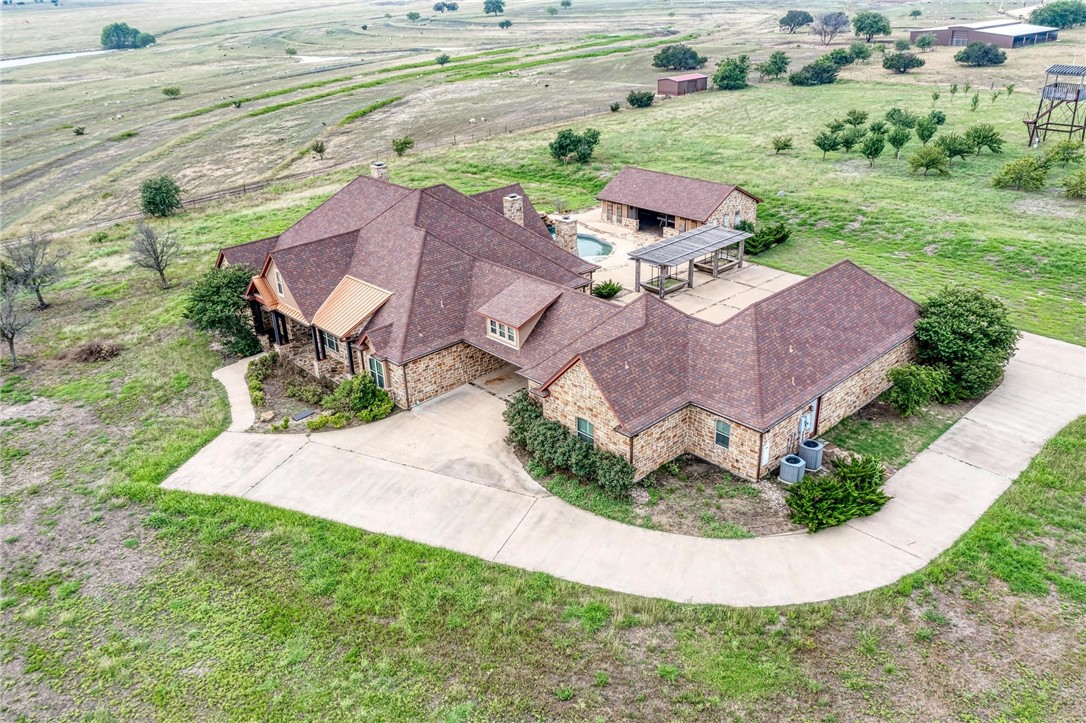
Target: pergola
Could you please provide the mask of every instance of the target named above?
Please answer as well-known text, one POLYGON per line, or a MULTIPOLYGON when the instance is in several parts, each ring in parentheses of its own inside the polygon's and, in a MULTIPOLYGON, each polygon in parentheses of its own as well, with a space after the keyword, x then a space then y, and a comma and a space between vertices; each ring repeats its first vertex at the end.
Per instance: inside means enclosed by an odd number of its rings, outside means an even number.
POLYGON ((694 268, 710 274, 715 278, 723 271, 743 265, 745 240, 750 237, 750 233, 717 225, 709 225, 697 228, 640 248, 627 255, 635 261, 635 289, 643 288, 658 294, 662 298, 668 293, 693 286, 694 268), (645 282, 641 281, 641 262, 657 267, 657 274, 645 282), (686 263, 686 279, 670 275, 670 270, 677 270, 686 263))

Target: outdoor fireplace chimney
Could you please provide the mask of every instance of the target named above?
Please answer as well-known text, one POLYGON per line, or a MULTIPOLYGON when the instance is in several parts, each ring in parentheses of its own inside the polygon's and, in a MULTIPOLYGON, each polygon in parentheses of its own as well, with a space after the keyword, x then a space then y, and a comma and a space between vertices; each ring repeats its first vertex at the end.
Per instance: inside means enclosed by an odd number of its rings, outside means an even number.
POLYGON ((555 242, 562 248, 574 254, 577 254, 577 221, 569 216, 562 216, 555 219, 554 225, 554 229, 555 242))
POLYGON ((524 208, 522 196, 513 193, 505 196, 503 200, 503 205, 504 215, 510 220, 522 226, 524 225, 524 208))
POLYGON ((371 178, 382 181, 388 181, 388 167, 384 162, 376 161, 371 164, 371 178))

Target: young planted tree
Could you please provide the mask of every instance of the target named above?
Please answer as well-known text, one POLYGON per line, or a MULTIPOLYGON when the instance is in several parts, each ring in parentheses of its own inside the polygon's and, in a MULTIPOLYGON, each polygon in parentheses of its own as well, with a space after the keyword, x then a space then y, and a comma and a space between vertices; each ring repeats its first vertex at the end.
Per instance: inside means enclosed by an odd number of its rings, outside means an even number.
POLYGON ((894 159, 899 158, 901 149, 908 143, 912 135, 910 129, 898 126, 896 126, 887 134, 887 141, 895 150, 894 159))
POLYGON ((999 133, 992 124, 979 124, 970 127, 965 132, 964 137, 969 144, 974 148, 977 155, 980 155, 982 149, 987 148, 993 153, 998 154, 1002 152, 1002 148, 1004 141, 999 133))
POLYGON ((925 66, 925 60, 910 52, 898 52, 885 55, 882 62, 883 68, 899 74, 906 74, 909 70, 925 66))
POLYGON ((904 39, 899 39, 894 42, 894 49, 900 52, 907 51, 911 49, 911 44, 908 40, 904 39))
POLYGON ((864 128, 852 126, 845 130, 841 135, 841 145, 846 152, 850 153, 854 147, 860 144, 867 134, 864 128))
POLYGON ((847 111, 844 121, 847 125, 855 127, 861 126, 866 123, 869 114, 865 111, 855 109, 847 111))
POLYGON ((980 100, 979 91, 971 96, 970 103, 970 108, 971 112, 975 112, 979 106, 980 100))
POLYGON ((1033 156, 1026 156, 1005 164, 993 179, 991 184, 997 188, 1030 191, 1041 190, 1046 184, 1049 167, 1044 161, 1033 156))
POLYGON ((169 284, 165 273, 167 269, 175 260, 180 251, 180 245, 170 232, 159 234, 153 227, 139 221, 131 238, 130 257, 133 264, 141 268, 153 271, 158 275, 162 289, 169 289, 169 284))
POLYGON ((872 11, 860 11, 853 19, 852 23, 856 37, 863 37, 869 44, 875 35, 889 36, 892 31, 890 22, 888 18, 880 13, 872 11))
POLYGON ((144 180, 140 185, 141 205, 143 215, 155 217, 166 217, 183 208, 181 197, 182 192, 180 187, 171 177, 163 175, 144 180))
POLYGON ((774 51, 765 62, 759 63, 756 67, 761 78, 769 78, 776 79, 785 74, 790 63, 788 55, 782 51, 774 51))
POLYGON ((836 133, 825 131, 821 131, 813 140, 814 145, 823 152, 823 156, 822 160, 824 161, 828 152, 840 149, 842 145, 841 137, 836 133))
POLYGON ((826 127, 830 132, 835 133, 841 133, 845 128, 847 124, 843 120, 837 119, 833 119, 826 123, 826 127))
POLYGON ((1004 89, 1006 94, 1009 98, 1012 94, 1015 88, 1015 84, 1007 84, 1004 89))
POLYGON ((859 149, 861 154, 869 160, 869 166, 873 166, 876 159, 882 154, 885 147, 885 141, 882 135, 875 134, 866 136, 861 144, 859 149))
POLYGON ((923 52, 928 52, 934 47, 936 42, 935 37, 931 34, 926 33, 917 37, 914 45, 923 52))
POLYGON ((1046 151, 1045 158, 1046 162, 1050 165, 1058 164, 1064 166, 1069 164, 1082 162, 1084 155, 1082 142, 1070 140, 1065 140, 1057 143, 1052 147, 1046 151))
POLYGON ((733 58, 727 58, 719 63, 713 77, 713 82, 719 89, 724 90, 742 89, 748 87, 748 77, 750 69, 750 60, 748 55, 743 54, 733 58))
POLYGON ((932 107, 934 108, 941 96, 941 93, 938 91, 932 91, 931 95, 932 101, 932 107))
POLYGON ((1004 64, 1006 60, 1006 53, 995 44, 986 44, 982 42, 973 42, 955 54, 954 60, 959 63, 976 67, 984 67, 1004 64))
POLYGON ((683 44, 666 45, 654 55, 652 63, 654 67, 673 70, 691 70, 703 67, 706 63, 708 58, 699 54, 692 48, 683 44))
POLYGON ((184 315, 191 320, 197 329, 214 333, 219 336, 226 351, 231 354, 243 357, 258 353, 261 347, 255 334, 247 302, 242 297, 251 280, 254 270, 246 265, 230 265, 220 268, 211 268, 195 283, 186 300, 184 315))
POLYGON ((297 51, 295 48, 291 47, 287 47, 285 50, 285 54, 289 56, 293 57, 297 55, 297 51))
POLYGON ((600 139, 600 131, 588 127, 583 133, 579 134, 571 129, 564 129, 559 132, 554 141, 549 144, 549 152, 552 157, 561 162, 567 164, 574 161, 582 165, 589 162, 600 139))
POLYGON ((17 240, 5 247, 5 263, 4 274, 10 282, 35 294, 38 309, 45 309, 48 305, 43 297, 42 290, 60 279, 63 275, 62 263, 64 256, 53 251, 53 238, 48 234, 31 233, 27 236, 17 240))
POLYGON ((447 54, 443 53, 438 55, 435 59, 435 63, 440 66, 443 66, 451 61, 451 57, 447 54))
POLYGON ((1014 353, 1020 334, 1010 323, 1008 311, 1000 301, 975 289, 947 287, 921 304, 916 329, 919 359, 923 364, 947 370, 948 379, 940 393, 944 401, 958 401, 983 396, 998 383, 1004 368, 1014 353))
POLYGON ((327 150, 327 146, 325 141, 317 139, 310 146, 309 150, 318 156, 322 161, 327 150))
POLYGON ((917 137, 923 145, 926 145, 930 139, 934 136, 937 130, 937 124, 930 117, 925 117, 917 120, 915 126, 915 130, 917 137))
POLYGON ((17 367, 19 363, 15 347, 15 340, 32 322, 31 316, 23 313, 19 307, 19 294, 21 290, 18 284, 11 280, 4 278, 0 280, 0 336, 5 340, 7 344, 12 367, 17 367))
POLYGON ((923 146, 911 155, 908 162, 912 173, 922 169, 926 177, 932 170, 939 175, 945 176, 949 174, 949 160, 944 150, 936 146, 923 146))
POLYGON ((961 134, 949 133, 939 137, 935 142, 935 145, 944 151, 948 158, 948 164, 954 157, 958 157, 963 160, 973 152, 973 148, 969 141, 961 134))
POLYGON ((991 96, 991 102, 993 106, 997 99, 1003 95, 1004 91, 1001 89, 992 91, 991 96))
POLYGON ((910 11, 909 16, 912 19, 919 18, 922 14, 922 12, 918 9, 914 9, 910 11))
POLYGON ((412 137, 408 136, 404 136, 402 137, 393 139, 392 143, 392 147, 397 156, 402 156, 409 150, 414 147, 415 143, 412 137))
POLYGON ((1062 184, 1065 190, 1065 196, 1074 199, 1082 199, 1086 198, 1086 170, 1079 170, 1079 171, 1064 178, 1062 184))
POLYGON ((864 42, 860 41, 855 41, 848 46, 848 52, 854 61, 867 61, 872 55, 871 46, 864 42))
POLYGON ((170 99, 174 99, 179 98, 182 92, 180 88, 175 86, 170 86, 162 89, 163 95, 170 99))
POLYGON ((621 107, 621 103, 617 101, 610 103, 609 108, 612 113, 616 113, 620 111, 621 107))
POLYGON ((890 109, 885 115, 885 119, 892 125, 911 129, 915 126, 918 120, 918 116, 914 113, 900 108, 895 107, 890 109))
POLYGON ((959 92, 959 87, 957 83, 952 83, 949 87, 949 93, 951 97, 951 101, 953 102, 954 96, 959 92))
POLYGON ((824 45, 828 45, 842 32, 846 31, 850 27, 851 22, 847 14, 843 12, 838 11, 822 13, 816 16, 812 24, 812 29, 824 45))
POLYGON ((414 22, 420 20, 422 16, 419 12, 415 11, 411 11, 406 13, 406 17, 409 21, 414 22))
POLYGON ((809 12, 798 10, 789 10, 778 22, 779 28, 786 30, 789 34, 793 34, 799 28, 812 24, 815 20, 809 12))
POLYGON ((793 149, 793 138, 790 136, 776 136, 772 138, 771 143, 774 150, 774 154, 779 154, 784 151, 793 149))

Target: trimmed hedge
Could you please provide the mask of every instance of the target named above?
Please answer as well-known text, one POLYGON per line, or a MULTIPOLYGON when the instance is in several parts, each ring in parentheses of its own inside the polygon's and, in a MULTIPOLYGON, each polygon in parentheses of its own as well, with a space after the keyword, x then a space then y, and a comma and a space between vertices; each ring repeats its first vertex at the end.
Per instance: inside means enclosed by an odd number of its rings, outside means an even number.
POLYGON ((857 457, 847 461, 836 459, 832 462, 833 471, 831 475, 808 476, 788 489, 787 502, 792 511, 791 516, 792 521, 807 526, 810 533, 829 527, 839 525, 852 519, 873 514, 892 498, 881 490, 886 477, 882 461, 877 457, 857 457))
POLYGON ((628 461, 619 456, 586 443, 562 425, 545 418, 539 405, 531 399, 526 391, 521 391, 509 402, 503 416, 509 427, 509 433, 506 438, 506 443, 523 449, 533 456, 535 462, 551 469, 567 470, 580 477, 599 486, 612 496, 621 497, 626 496, 633 484, 635 469, 628 461))

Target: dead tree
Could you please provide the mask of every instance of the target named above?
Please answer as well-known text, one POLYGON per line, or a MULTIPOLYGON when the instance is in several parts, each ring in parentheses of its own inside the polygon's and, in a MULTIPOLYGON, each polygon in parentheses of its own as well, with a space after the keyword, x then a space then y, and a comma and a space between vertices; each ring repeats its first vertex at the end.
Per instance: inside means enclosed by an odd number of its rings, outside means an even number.
POLYGON ((139 222, 132 237, 132 243, 130 251, 130 259, 136 266, 154 271, 158 274, 163 289, 170 288, 165 273, 166 269, 175 259, 180 249, 180 245, 170 232, 160 234, 147 224, 139 222))
POLYGON ((17 284, 11 281, 0 282, 0 335, 7 343, 13 368, 19 364, 15 348, 15 339, 31 322, 31 317, 20 312, 17 302, 20 288, 17 284))
POLYGON ((48 234, 33 233, 14 242, 5 248, 5 253, 10 270, 11 278, 17 284, 35 293, 39 310, 48 306, 41 293, 43 288, 53 283, 63 276, 62 262, 64 258, 63 254, 53 253, 53 238, 48 234))

